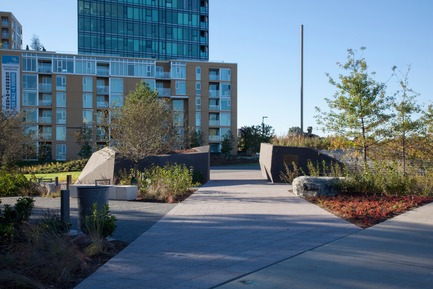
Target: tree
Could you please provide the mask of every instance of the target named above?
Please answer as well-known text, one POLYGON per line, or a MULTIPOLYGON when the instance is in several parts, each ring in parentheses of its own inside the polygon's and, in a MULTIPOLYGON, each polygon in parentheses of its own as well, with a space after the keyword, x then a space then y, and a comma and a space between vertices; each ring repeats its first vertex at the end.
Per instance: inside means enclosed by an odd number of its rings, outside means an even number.
MULTIPOLYGON (((378 138, 382 137, 384 132, 384 126, 391 117, 386 111, 390 106, 391 99, 385 95, 385 84, 377 82, 371 77, 375 75, 375 72, 369 73, 366 61, 362 56, 357 58, 355 51, 348 49, 347 61, 345 64, 337 63, 339 67, 348 73, 347 75, 339 74, 339 83, 327 74, 330 84, 334 85, 337 90, 332 99, 326 98, 325 99, 330 108, 330 112, 323 112, 316 106, 316 110, 319 114, 315 116, 319 124, 323 126, 324 131, 333 132, 340 136, 346 137, 352 140, 354 147, 362 151, 363 160, 365 166, 367 162, 368 149, 378 143, 378 138)), ((361 51, 366 50, 362 46, 361 51)))
POLYGON ((225 156, 229 156, 234 148, 235 148, 235 139, 231 131, 229 131, 223 136, 221 146, 221 154, 225 156))
POLYGON ((256 153, 260 151, 260 143, 270 143, 274 136, 274 131, 272 127, 273 126, 261 124, 263 125, 244 126, 239 129, 238 142, 238 146, 240 151, 252 154, 256 153))
POLYGON ((45 49, 43 45, 40 41, 38 36, 34 34, 33 35, 31 41, 30 47, 34 50, 37 51, 45 51, 45 49))
POLYGON ((25 152, 22 148, 31 147, 32 139, 30 133, 25 133, 24 130, 23 123, 21 115, 15 112, 4 111, 0 111, 0 158, 1 166, 8 166, 13 164, 17 161, 22 159, 25 152))
POLYGON ((82 159, 85 159, 90 158, 93 152, 93 148, 92 143, 93 133, 92 129, 90 125, 83 124, 80 128, 81 129, 77 130, 75 134, 76 142, 81 147, 80 150, 78 154, 82 159))
MULTIPOLYGON (((417 119, 413 120, 412 117, 413 114, 421 112, 421 108, 416 102, 416 97, 419 95, 410 88, 409 89, 408 76, 410 70, 409 66, 407 72, 403 74, 399 71, 399 75, 396 74, 400 88, 395 94, 392 106, 396 113, 391 122, 391 130, 393 133, 393 137, 399 141, 403 172, 406 173, 406 164, 408 145, 408 140, 414 135, 418 133, 421 127, 421 120, 417 119)), ((395 66, 393 70, 395 74, 397 70, 395 66)))
POLYGON ((157 92, 150 89, 147 83, 141 81, 132 92, 125 98, 125 102, 123 107, 119 107, 113 110, 113 117, 111 125, 111 135, 113 143, 124 157, 134 162, 135 174, 137 171, 138 162, 147 157, 168 152, 177 147, 179 140, 176 128, 173 123, 173 113, 169 104, 164 100, 158 97, 157 92))

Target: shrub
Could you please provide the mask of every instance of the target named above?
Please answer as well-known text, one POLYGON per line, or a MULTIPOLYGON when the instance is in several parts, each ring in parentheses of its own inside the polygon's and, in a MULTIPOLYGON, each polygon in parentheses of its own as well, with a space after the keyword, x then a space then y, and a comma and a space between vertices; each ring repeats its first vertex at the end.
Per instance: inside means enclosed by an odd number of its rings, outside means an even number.
POLYGON ((417 189, 416 179, 413 175, 405 174, 399 171, 397 163, 392 162, 375 162, 370 165, 360 170, 354 170, 342 183, 345 191, 349 193, 375 194, 380 195, 406 195, 412 193, 416 193, 417 189))
POLYGON ((18 199, 16 203, 13 207, 10 205, 6 204, 4 208, 4 212, 0 212, 0 243, 8 243, 14 240, 19 232, 19 228, 22 223, 26 221, 30 218, 31 212, 34 206, 34 200, 29 197, 23 197, 18 199))
POLYGON ((2 261, 0 264, 0 288, 71 288, 70 282, 74 280, 74 275, 80 272, 86 268, 86 257, 76 246, 70 236, 60 233, 45 226, 44 222, 40 223, 31 223, 25 222, 20 225, 20 230, 23 236, 20 240, 15 242, 7 247, 7 250, 0 250, 0 257, 2 261))
POLYGON ((29 180, 22 174, 19 173, 9 172, 2 170, 0 172, 0 197, 5 197, 16 196, 21 195, 28 191, 31 185, 29 180))
MULTIPOLYGON (((347 170, 344 166, 343 169, 339 163, 332 163, 329 165, 324 161, 320 164, 317 162, 315 166, 309 159, 307 163, 308 176, 319 176, 338 177, 342 177, 347 175, 347 170)), ((290 166, 284 163, 285 168, 285 172, 280 172, 280 179, 285 182, 292 183, 295 178, 299 176, 307 175, 302 168, 298 168, 298 167, 294 161, 290 166)))
POLYGON ((144 171, 139 180, 140 193, 142 197, 153 199, 159 201, 173 202, 188 193, 191 187, 196 186, 193 182, 193 168, 188 169, 185 165, 173 164, 168 164, 163 167, 154 166, 144 171))
POLYGON ((105 239, 113 234, 116 228, 116 217, 109 212, 109 207, 106 203, 103 208, 99 209, 98 208, 95 202, 92 207, 92 211, 91 215, 85 217, 85 233, 88 234, 91 240, 91 244, 87 247, 86 247, 84 251, 87 255, 92 256, 104 252, 107 244, 105 241, 105 239))
POLYGON ((38 174, 55 173, 59 172, 63 172, 82 171, 86 164, 88 160, 86 159, 79 159, 81 160, 76 160, 65 162, 54 162, 42 164, 32 165, 22 164, 19 170, 22 173, 27 174, 31 173, 38 174))

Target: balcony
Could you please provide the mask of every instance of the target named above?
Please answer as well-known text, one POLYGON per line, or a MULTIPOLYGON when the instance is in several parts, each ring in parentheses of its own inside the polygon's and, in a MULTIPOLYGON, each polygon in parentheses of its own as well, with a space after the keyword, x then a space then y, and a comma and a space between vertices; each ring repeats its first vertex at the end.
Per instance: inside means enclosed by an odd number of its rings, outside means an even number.
POLYGON ((208 14, 209 12, 209 8, 207 7, 200 7, 200 13, 203 14, 208 14))
POLYGON ((156 78, 159 79, 171 79, 171 73, 169 72, 165 72, 157 71, 156 74, 156 78))
POLYGON ((169 88, 157 88, 158 96, 163 97, 170 97, 171 95, 171 89, 169 88))
POLYGON ((220 142, 220 136, 218 135, 209 135, 209 142, 220 142))
POLYGON ((39 92, 52 92, 52 84, 50 83, 39 83, 39 92))
POLYGON ((220 121, 218 120, 209 120, 209 126, 215 126, 219 127, 220 125, 220 121))
POLYGON ((108 66, 104 67, 106 66, 98 66, 97 69, 97 75, 104 76, 109 76, 109 68, 108 66))
POLYGON ((109 106, 109 102, 105 101, 97 101, 96 105, 98 109, 99 108, 108 108, 109 106))
POLYGON ((39 106, 52 106, 52 100, 50 99, 41 99, 43 100, 39 100, 39 106))
POLYGON ((207 37, 200 37, 200 42, 201 44, 205 44, 209 43, 209 38, 207 37))
POLYGON ((97 89, 97 93, 106 94, 110 93, 109 92, 109 86, 98 85, 96 88, 97 89))
POLYGON ((52 122, 52 117, 50 116, 40 116, 39 119, 39 123, 47 124, 51 124, 52 122))
POLYGON ((43 64, 39 63, 38 66, 38 72, 43 73, 52 73, 52 66, 49 62, 49 64, 43 64))
POLYGON ((200 22, 200 28, 203 29, 207 29, 205 30, 209 29, 209 23, 207 22, 200 22))
POLYGON ((220 75, 218 74, 210 74, 209 76, 209 80, 212 81, 219 81, 220 79, 220 75))
POLYGON ((9 38, 9 33, 7 32, 3 32, 2 34, 2 38, 9 38))
POLYGON ((220 90, 209 90, 209 97, 219 97, 220 95, 220 90))
POLYGON ((52 133, 50 132, 42 132, 40 133, 39 134, 39 139, 42 140, 52 140, 52 133))
POLYGON ((220 110, 220 106, 218 105, 209 105, 209 110, 219 111, 220 110))

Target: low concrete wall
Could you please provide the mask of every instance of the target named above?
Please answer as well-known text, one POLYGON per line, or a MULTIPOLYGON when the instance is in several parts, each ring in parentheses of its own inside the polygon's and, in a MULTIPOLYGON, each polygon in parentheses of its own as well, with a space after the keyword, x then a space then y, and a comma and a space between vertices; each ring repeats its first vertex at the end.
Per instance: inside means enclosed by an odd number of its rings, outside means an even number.
MULTIPOLYGON (((138 192, 138 187, 134 185, 112 185, 107 187, 109 187, 109 199, 112 200, 128 200, 126 201, 134 200, 137 198, 138 192)), ((69 187, 70 193, 70 197, 73 198, 77 198, 77 187, 82 186, 89 186, 88 184, 84 184, 82 185, 72 185, 69 187)))
POLYGON ((277 146, 266 143, 262 143, 260 149, 260 156, 259 161, 263 177, 274 183, 280 183, 281 181, 280 175, 286 171, 284 164, 288 165, 292 170, 292 161, 296 164, 298 168, 302 168, 305 173, 308 173, 307 164, 309 160, 315 164, 318 162, 322 164, 323 160, 328 166, 332 163, 340 163, 339 161, 312 148, 300 147, 295 147, 277 146))
MULTIPOLYGON (((163 166, 167 164, 183 164, 188 167, 192 167, 195 173, 200 180, 196 180, 205 183, 210 179, 210 159, 209 146, 196 148, 198 152, 192 152, 175 154, 171 154, 149 157, 139 162, 138 169, 141 171, 153 165, 163 166)), ((122 170, 129 170, 134 167, 131 161, 123 159, 116 159, 114 170, 115 174, 122 170)))

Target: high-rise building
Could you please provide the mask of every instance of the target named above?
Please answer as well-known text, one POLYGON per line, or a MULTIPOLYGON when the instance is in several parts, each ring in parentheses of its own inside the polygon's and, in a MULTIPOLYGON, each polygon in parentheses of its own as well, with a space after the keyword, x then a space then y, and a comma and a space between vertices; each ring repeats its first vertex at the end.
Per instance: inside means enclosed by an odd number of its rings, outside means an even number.
POLYGON ((0 12, 1 24, 1 37, 0 48, 7 49, 22 49, 22 26, 14 16, 11 12, 0 12))
POLYGON ((76 134, 84 124, 91 131, 92 143, 101 148, 110 143, 109 122, 112 108, 123 105, 124 98, 134 89, 139 81, 145 81, 153 89, 157 90, 160 97, 170 99, 179 133, 185 136, 193 131, 201 133, 203 145, 209 144, 211 152, 220 152, 222 139, 230 130, 236 139, 237 123, 237 65, 232 63, 158 60, 147 58, 134 58, 65 54, 39 51, 0 49, 1 68, 0 73, 0 89, 2 93, 2 110, 14 109, 22 112, 27 132, 32 132, 34 140, 34 152, 26 158, 62 160, 77 159, 81 147, 76 142, 76 134))
POLYGON ((209 0, 78 0, 78 54, 105 55, 125 57, 151 58, 161 60, 186 60, 209 61, 209 0))

